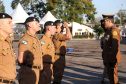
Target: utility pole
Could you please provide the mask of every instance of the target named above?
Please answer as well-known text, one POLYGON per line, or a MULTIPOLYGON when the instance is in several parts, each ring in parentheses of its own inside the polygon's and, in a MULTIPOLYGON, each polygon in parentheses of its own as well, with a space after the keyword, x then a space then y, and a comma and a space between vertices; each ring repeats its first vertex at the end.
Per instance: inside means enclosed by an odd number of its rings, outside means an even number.
POLYGON ((122 21, 121 17, 122 7, 123 4, 121 4, 120 15, 120 27, 122 25, 121 22, 122 21))

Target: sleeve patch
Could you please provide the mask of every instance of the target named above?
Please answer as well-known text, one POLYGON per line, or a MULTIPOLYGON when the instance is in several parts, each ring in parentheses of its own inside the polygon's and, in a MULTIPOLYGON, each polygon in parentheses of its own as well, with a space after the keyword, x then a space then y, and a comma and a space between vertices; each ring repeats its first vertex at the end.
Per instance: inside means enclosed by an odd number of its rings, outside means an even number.
POLYGON ((117 31, 115 31, 114 30, 113 35, 117 35, 117 31))
POLYGON ((41 44, 44 45, 45 43, 45 41, 41 41, 41 44))
POLYGON ((29 42, 28 41, 24 41, 26 40, 22 41, 22 44, 26 44, 25 45, 29 42))

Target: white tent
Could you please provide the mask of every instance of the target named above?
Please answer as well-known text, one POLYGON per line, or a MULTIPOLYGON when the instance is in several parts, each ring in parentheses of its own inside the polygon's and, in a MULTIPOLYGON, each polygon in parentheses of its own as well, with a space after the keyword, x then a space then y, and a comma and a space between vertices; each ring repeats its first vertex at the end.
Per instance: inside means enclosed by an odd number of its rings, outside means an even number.
POLYGON ((85 25, 82 25, 76 22, 73 22, 72 29, 72 34, 74 37, 77 33, 77 35, 81 35, 86 31, 90 33, 94 33, 94 30, 91 28, 85 25))
POLYGON ((57 20, 52 14, 49 10, 42 19, 41 18, 40 24, 43 24, 47 21, 53 21, 53 23, 56 19, 57 20))
POLYGON ((11 15, 13 19, 12 18, 13 23, 24 23, 27 17, 28 19, 29 16, 22 7, 20 3, 19 2, 15 10, 12 15, 11 15))

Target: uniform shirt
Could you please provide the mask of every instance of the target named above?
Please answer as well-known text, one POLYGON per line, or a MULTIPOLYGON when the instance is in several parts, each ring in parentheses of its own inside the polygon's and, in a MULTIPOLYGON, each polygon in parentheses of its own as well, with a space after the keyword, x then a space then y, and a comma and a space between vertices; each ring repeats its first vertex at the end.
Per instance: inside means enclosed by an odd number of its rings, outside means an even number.
POLYGON ((14 51, 12 48, 12 46, 11 46, 9 37, 8 37, 5 39, 1 34, 0 37, 0 79, 9 80, 14 80, 16 77, 16 62, 15 58, 14 51))
POLYGON ((40 40, 42 48, 42 49, 43 62, 54 62, 54 52, 55 54, 54 49, 54 45, 52 41, 52 36, 50 36, 47 34, 43 35, 43 36, 40 40))
POLYGON ((122 61, 120 51, 120 35, 119 30, 115 27, 114 26, 108 30, 105 35, 105 41, 103 46, 105 47, 103 47, 104 53, 104 60, 107 64, 107 62, 110 63, 118 63, 122 61))
POLYGON ((41 66, 42 60, 42 51, 40 42, 36 35, 32 35, 28 30, 27 33, 20 39, 19 44, 19 52, 24 52, 23 59, 23 63, 35 65, 33 66, 41 66), (32 64, 31 62, 32 60, 32 64), (25 53, 26 52, 28 53, 25 53))
POLYGON ((55 53, 60 54, 66 54, 66 42, 67 41, 63 40, 64 34, 56 32, 56 34, 54 36, 53 40, 55 47, 55 53))

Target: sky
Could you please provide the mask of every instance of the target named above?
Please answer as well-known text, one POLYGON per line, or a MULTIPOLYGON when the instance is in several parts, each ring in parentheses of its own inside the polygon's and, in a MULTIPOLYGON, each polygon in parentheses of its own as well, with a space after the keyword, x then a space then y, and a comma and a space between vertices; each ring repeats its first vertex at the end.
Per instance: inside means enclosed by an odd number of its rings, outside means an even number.
MULTIPOLYGON (((126 10, 126 0, 92 0, 92 2, 95 8, 96 8, 97 14, 95 15, 96 19, 98 17, 102 17, 102 14, 107 14, 105 15, 111 14, 115 14, 116 15, 120 9, 125 10, 126 10)), ((12 0, 0 0, 3 1, 5 8, 5 12, 11 15, 14 11, 13 9, 12 11, 11 4, 12 0)))

